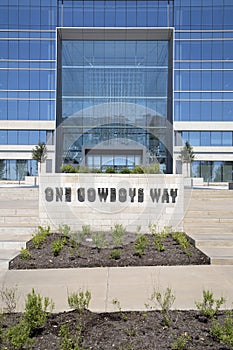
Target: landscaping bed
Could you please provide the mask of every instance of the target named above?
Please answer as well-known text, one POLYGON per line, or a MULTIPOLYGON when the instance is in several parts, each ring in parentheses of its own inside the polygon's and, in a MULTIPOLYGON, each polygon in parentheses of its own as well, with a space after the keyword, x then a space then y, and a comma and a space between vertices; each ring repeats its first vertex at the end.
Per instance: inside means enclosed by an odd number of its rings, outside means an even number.
POLYGON ((203 299, 201 307, 196 311, 171 311, 169 302, 175 299, 168 289, 162 297, 162 311, 149 311, 149 305, 147 312, 121 312, 119 301, 114 301, 117 311, 110 313, 93 313, 84 308, 83 302, 86 296, 86 292, 82 294, 73 294, 72 298, 77 307, 73 311, 54 314, 45 312, 43 298, 33 292, 27 298, 25 312, 21 314, 7 313, 1 315, 1 324, 0 343, 1 349, 10 350, 14 349, 55 350, 108 350, 112 349, 123 350, 165 350, 169 349, 178 350, 186 349, 199 350, 229 350, 233 348, 233 313, 229 311, 219 311, 218 300, 214 299, 212 293, 208 294, 208 301, 214 300, 213 304, 208 304, 207 309, 203 299))
MULTIPOLYGON (((25 311, 20 314, 13 311, 15 291, 4 290, 0 295, 7 306, 5 311, 0 318, 1 329, 0 334, 0 343, 1 349, 8 350, 18 349, 49 350, 106 350, 114 349, 121 350, 164 350, 171 349, 175 350, 196 349, 228 350, 233 349, 233 311, 219 311, 224 302, 223 297, 216 301, 210 291, 203 291, 203 301, 197 305, 197 310, 185 311, 171 309, 176 297, 168 287, 166 291, 154 291, 150 299, 145 301, 145 311, 141 312, 137 311, 123 312, 119 300, 112 301, 116 311, 109 313, 95 313, 88 310, 91 294, 87 291, 79 291, 68 296, 68 301, 71 311, 67 312, 55 313, 48 312, 49 305, 53 302, 36 294, 33 289, 28 295, 25 304, 25 311)), ((126 232, 121 225, 115 225, 108 233, 98 232, 91 232, 90 227, 83 227, 82 231, 73 234, 65 224, 57 233, 51 233, 49 228, 39 227, 37 232, 20 254, 10 262, 10 269, 63 268, 109 266, 145 266, 201 264, 210 264, 209 259, 192 244, 184 233, 174 232, 169 228, 165 228, 162 232, 157 232, 155 225, 150 227, 147 235, 140 234, 140 230, 135 234, 126 232)))
POLYGON ((91 232, 90 227, 84 226, 81 232, 71 233, 69 227, 65 225, 59 229, 59 233, 50 233, 50 229, 40 227, 38 231, 34 236, 32 240, 28 242, 27 248, 22 250, 20 254, 10 262, 9 269, 38 269, 61 268, 96 267, 116 266, 120 267, 127 266, 159 266, 188 265, 192 264, 199 265, 210 263, 210 259, 192 244, 184 233, 178 232, 174 232, 168 227, 161 232, 157 232, 155 227, 150 227, 149 234, 133 234, 128 232, 120 225, 116 225, 108 232, 91 232))

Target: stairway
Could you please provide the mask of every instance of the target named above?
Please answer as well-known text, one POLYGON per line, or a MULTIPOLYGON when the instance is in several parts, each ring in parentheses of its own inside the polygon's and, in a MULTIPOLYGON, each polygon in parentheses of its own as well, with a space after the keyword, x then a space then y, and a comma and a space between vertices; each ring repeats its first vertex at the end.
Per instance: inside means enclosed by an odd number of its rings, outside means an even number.
POLYGON ((37 187, 8 187, 0 187, 0 269, 8 269, 9 261, 19 253, 21 249, 26 247, 26 242, 31 238, 34 231, 38 226, 39 220, 39 199, 38 201, 39 191, 37 187))
POLYGON ((218 265, 233 265, 233 191, 222 189, 204 189, 193 189, 191 195, 184 219, 184 230, 195 243, 196 247, 205 253, 211 260, 211 264, 218 265))

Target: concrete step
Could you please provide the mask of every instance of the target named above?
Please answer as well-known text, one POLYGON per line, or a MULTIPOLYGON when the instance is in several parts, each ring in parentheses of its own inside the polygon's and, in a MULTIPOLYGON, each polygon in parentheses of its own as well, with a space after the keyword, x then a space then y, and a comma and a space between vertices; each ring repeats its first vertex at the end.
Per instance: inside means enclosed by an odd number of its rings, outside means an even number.
POLYGON ((9 227, 19 225, 17 226, 22 226, 29 227, 38 225, 39 221, 39 219, 38 217, 28 216, 7 216, 5 217, 0 217, 0 227, 9 227))
POLYGON ((211 264, 216 265, 233 265, 233 247, 222 247, 224 248, 216 247, 203 247, 201 250, 210 258, 211 262, 211 264))
POLYGON ((19 226, 5 226, 1 227, 0 225, 0 236, 3 235, 8 235, 8 237, 11 237, 13 235, 23 235, 27 234, 29 235, 31 234, 37 229, 38 225, 30 225, 28 226, 23 225, 19 226))
POLYGON ((206 226, 209 226, 213 224, 224 224, 222 225, 229 224, 233 224, 233 217, 223 217, 225 218, 219 217, 209 217, 204 215, 197 217, 189 217, 185 216, 184 220, 184 224, 192 224, 196 225, 197 223, 198 227, 201 223, 202 224, 206 226))
POLYGON ((212 189, 192 189, 191 194, 192 192, 192 198, 196 198, 205 197, 205 198, 209 197, 214 198, 218 197, 219 198, 228 197, 232 198, 233 196, 233 191, 232 191, 225 189, 218 190, 212 189))
POLYGON ((232 247, 233 249, 233 234, 229 233, 230 234, 211 234, 213 233, 207 234, 200 234, 196 233, 198 234, 189 234, 189 237, 194 241, 196 246, 200 249, 203 247, 217 247, 224 248, 222 247, 228 248, 232 247))
POLYGON ((203 212, 203 210, 192 210, 188 209, 188 210, 185 214, 185 219, 188 218, 197 218, 204 217, 209 219, 213 217, 214 218, 232 218, 233 221, 233 209, 229 210, 231 209, 226 208, 226 210, 218 211, 220 210, 207 210, 203 212))
POLYGON ((37 208, 33 208, 29 207, 25 208, 19 207, 21 208, 2 208, 0 211, 0 219, 3 217, 15 217, 19 216, 28 217, 38 217, 39 215, 39 209, 37 208))
POLYGON ((0 201, 9 200, 31 200, 33 199, 38 200, 39 196, 39 189, 34 187, 0 187, 0 201))
POLYGON ((4 249, 0 248, 0 269, 7 270, 8 270, 9 266, 9 261, 13 259, 15 257, 20 253, 20 249, 4 249))
POLYGON ((0 234, 0 249, 16 249, 20 250, 22 248, 26 248, 26 243, 32 238, 33 234, 33 233, 31 234, 23 234, 19 235, 13 234, 12 235, 0 234))
POLYGON ((220 224, 216 224, 212 226, 211 225, 207 226, 203 225, 196 225, 192 224, 188 223, 190 224, 184 224, 184 231, 188 233, 188 234, 199 233, 213 233, 220 234, 233 233, 233 226, 226 225, 220 224))

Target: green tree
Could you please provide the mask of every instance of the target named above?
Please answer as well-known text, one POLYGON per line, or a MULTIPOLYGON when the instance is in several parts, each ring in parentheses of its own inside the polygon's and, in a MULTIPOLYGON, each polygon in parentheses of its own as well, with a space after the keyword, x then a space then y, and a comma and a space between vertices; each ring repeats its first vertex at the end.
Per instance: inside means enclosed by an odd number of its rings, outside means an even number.
POLYGON ((183 163, 192 163, 194 160, 195 156, 193 150, 193 148, 188 141, 186 141, 184 146, 181 150, 180 158, 183 163))
POLYGON ((39 142, 37 146, 35 146, 32 150, 32 159, 37 161, 40 165, 39 168, 39 173, 41 169, 41 163, 45 162, 45 161, 47 157, 47 147, 45 143, 43 142, 39 142))
POLYGON ((181 150, 181 152, 179 158, 180 160, 181 158, 182 163, 186 163, 186 171, 188 176, 191 176, 191 164, 194 160, 195 156, 193 151, 193 147, 190 145, 189 141, 186 141, 184 146, 181 150))

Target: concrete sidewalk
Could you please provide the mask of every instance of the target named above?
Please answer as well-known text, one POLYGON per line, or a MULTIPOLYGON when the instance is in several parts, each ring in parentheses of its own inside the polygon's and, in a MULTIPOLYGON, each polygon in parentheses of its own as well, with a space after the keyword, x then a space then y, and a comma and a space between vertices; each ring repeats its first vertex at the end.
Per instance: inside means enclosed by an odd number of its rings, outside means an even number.
POLYGON ((176 298, 173 308, 184 310, 195 309, 195 301, 202 301, 202 293, 204 289, 213 291, 215 299, 223 296, 227 299, 226 308, 232 308, 233 298, 233 266, 221 266, 203 265, 201 266, 180 266, 140 267, 108 268, 98 268, 35 270, 18 270, 0 271, 0 288, 8 288, 17 287, 17 293, 20 298, 18 304, 18 311, 22 311, 24 308, 25 297, 33 288, 43 296, 48 296, 55 302, 55 312, 65 311, 69 309, 67 301, 68 293, 75 292, 88 289, 91 292, 92 298, 90 305, 91 310, 97 312, 107 312, 116 310, 112 303, 113 298, 119 300, 122 310, 146 310, 145 304, 154 290, 164 292, 169 286, 176 298))

